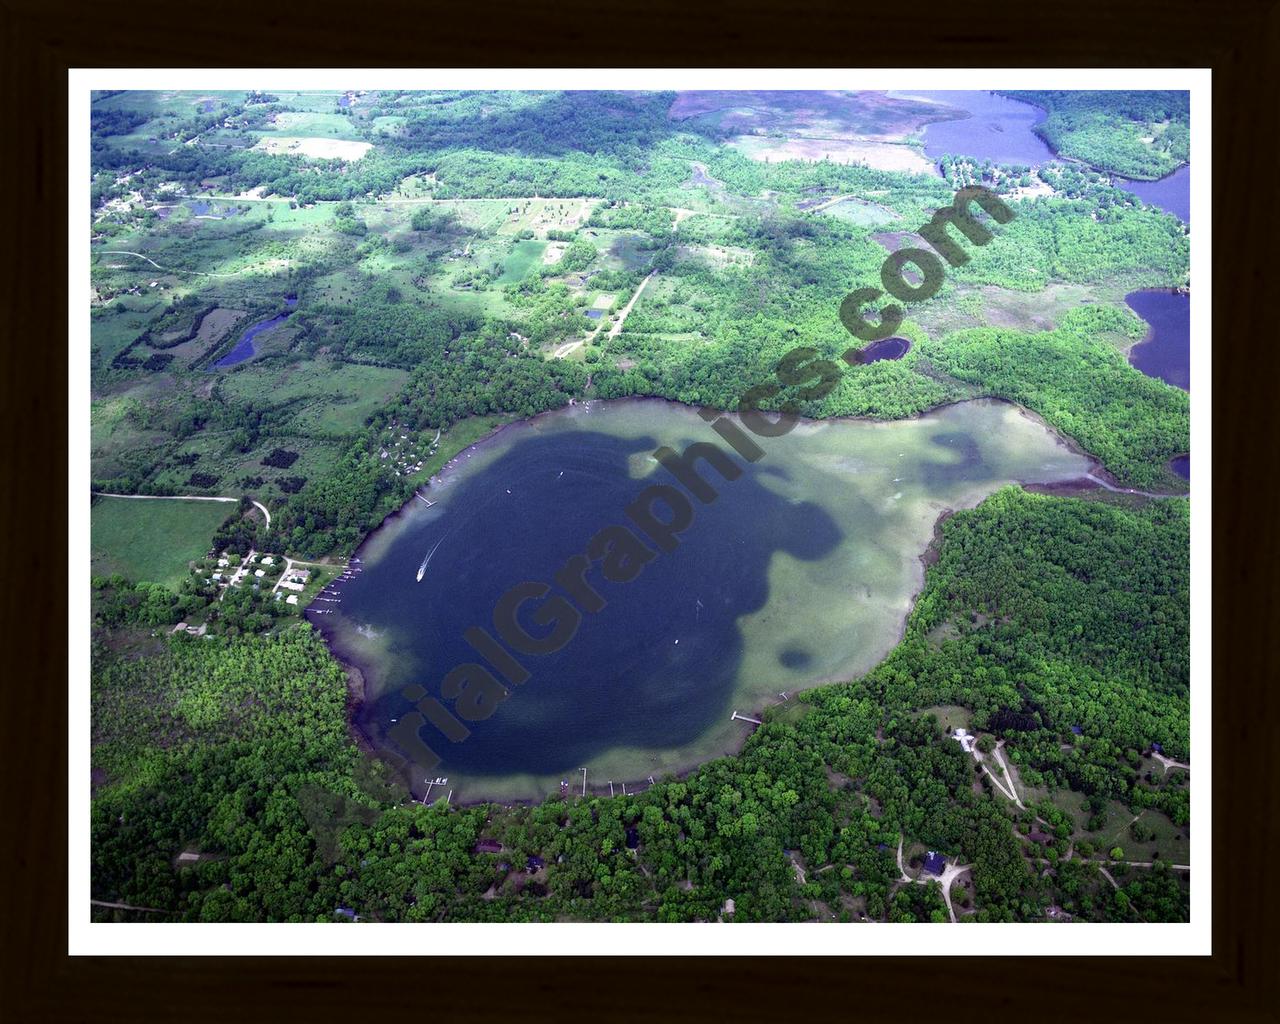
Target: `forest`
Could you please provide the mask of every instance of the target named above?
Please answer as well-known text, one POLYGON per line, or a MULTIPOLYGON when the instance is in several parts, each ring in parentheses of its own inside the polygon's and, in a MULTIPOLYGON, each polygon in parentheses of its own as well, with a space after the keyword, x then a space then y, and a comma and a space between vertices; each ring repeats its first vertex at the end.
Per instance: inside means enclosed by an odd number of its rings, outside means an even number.
POLYGON ((1097 335, 1115 329, 1140 338, 1144 325, 1126 311, 1098 307, 1073 310, 1058 330, 1033 334, 988 328, 954 332, 928 349, 936 367, 957 379, 978 384, 984 393, 1014 401, 1031 409, 1098 458, 1124 484, 1141 488, 1173 484, 1167 462, 1190 447, 1190 413, 1187 393, 1136 371, 1116 348, 1097 335))
POLYGON ((1041 106, 1049 113, 1045 121, 1035 129, 1061 155, 1081 160, 1096 168, 1140 180, 1153 180, 1167 175, 1190 160, 1190 116, 1189 93, 1113 90, 1107 91, 1031 91, 1006 93, 1012 97, 1041 106))
POLYGON ((1011 487, 945 522, 939 552, 898 648, 867 677, 803 693, 803 715, 770 715, 742 751, 628 797, 551 798, 538 805, 451 807, 409 803, 386 771, 359 754, 345 732, 345 673, 303 624, 280 635, 202 641, 179 636, 132 660, 99 645, 93 654, 94 768, 101 781, 94 803, 93 885, 96 897, 164 910, 176 921, 336 920, 346 908, 364 920, 714 920, 734 898, 736 920, 946 920, 936 887, 901 886, 894 857, 899 837, 973 862, 974 891, 955 894, 966 921, 1039 920, 1050 904, 1084 920, 1185 920, 1187 887, 1169 868, 1114 872, 1124 883, 1114 891, 1098 872, 1100 852, 1050 803, 1022 815, 995 793, 928 708, 945 703, 972 708, 974 725, 1006 740, 1025 787, 1082 801, 1112 799, 1186 823, 1186 781, 1152 785, 1139 772, 1140 753, 1157 741, 1176 757, 1186 753, 1188 505, 1177 499, 1128 506, 1032 495, 1011 487), (1026 835, 1043 815, 1054 842, 1038 847, 1026 835), (803 885, 791 866, 797 856, 808 869, 803 885))

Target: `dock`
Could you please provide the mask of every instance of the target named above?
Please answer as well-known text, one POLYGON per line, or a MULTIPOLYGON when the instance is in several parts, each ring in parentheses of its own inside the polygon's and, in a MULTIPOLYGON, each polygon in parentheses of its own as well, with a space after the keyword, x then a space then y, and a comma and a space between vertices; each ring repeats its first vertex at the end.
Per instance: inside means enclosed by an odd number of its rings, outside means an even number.
POLYGON ((765 724, 761 720, 749 717, 741 714, 735 710, 731 716, 731 720, 740 720, 759 725, 765 724))

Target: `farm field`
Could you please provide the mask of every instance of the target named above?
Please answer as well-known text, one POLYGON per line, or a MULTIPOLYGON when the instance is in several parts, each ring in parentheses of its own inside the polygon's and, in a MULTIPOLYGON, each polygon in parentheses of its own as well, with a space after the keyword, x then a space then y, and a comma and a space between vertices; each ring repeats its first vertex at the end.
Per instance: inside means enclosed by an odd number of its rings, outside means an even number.
POLYGON ((223 502, 97 497, 91 508, 91 572, 97 576, 122 575, 131 580, 156 582, 173 586, 188 574, 188 561, 203 557, 209 549, 209 540, 218 526, 234 512, 236 504, 223 502))

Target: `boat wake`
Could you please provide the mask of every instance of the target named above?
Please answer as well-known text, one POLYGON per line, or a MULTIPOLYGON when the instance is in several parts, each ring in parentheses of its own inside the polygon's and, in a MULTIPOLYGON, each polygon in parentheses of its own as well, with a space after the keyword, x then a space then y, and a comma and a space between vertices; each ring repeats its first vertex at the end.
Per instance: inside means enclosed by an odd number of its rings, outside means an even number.
POLYGON ((421 582, 431 559, 436 551, 443 542, 444 538, 441 538, 433 547, 424 558, 417 572, 417 581, 421 582))

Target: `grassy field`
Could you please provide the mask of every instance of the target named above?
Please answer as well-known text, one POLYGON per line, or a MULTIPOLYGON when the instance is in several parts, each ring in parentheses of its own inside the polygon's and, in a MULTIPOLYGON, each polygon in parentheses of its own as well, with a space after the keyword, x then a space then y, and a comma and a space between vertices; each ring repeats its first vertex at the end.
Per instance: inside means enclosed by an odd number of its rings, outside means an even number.
POLYGON ((236 510, 236 504, 229 502, 135 499, 102 497, 96 500, 91 511, 91 574, 104 576, 118 573, 132 580, 153 582, 174 586, 187 574, 187 563, 204 555, 218 526, 236 510))
POLYGON ((920 716, 931 713, 937 718, 940 729, 953 731, 957 728, 969 728, 972 717, 972 711, 966 708, 954 705, 939 705, 923 709, 919 712, 920 716))
POLYGON ((546 248, 546 243, 532 240, 524 240, 516 243, 505 261, 503 274, 496 280, 499 285, 503 285, 516 282, 522 279, 532 267, 541 266, 543 253, 546 248))
POLYGON ((269 395, 272 402, 286 402, 296 405, 294 423, 299 430, 330 435, 341 435, 355 432, 363 426, 365 418, 380 408, 403 388, 409 377, 409 372, 400 369, 337 363, 322 358, 283 365, 271 364, 229 375, 223 385, 224 392, 235 400, 250 402, 269 395))

